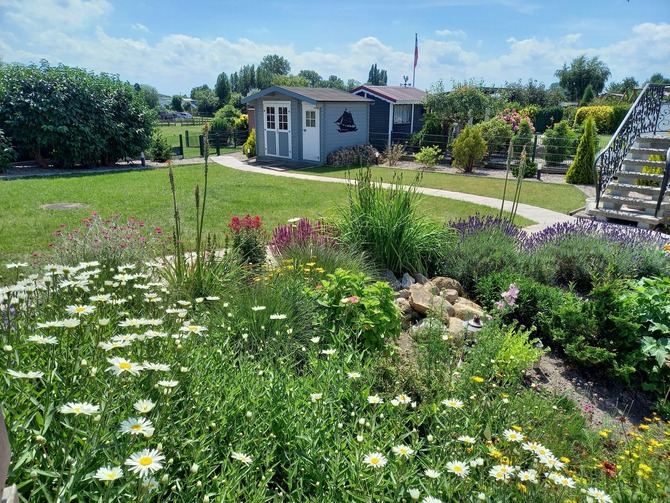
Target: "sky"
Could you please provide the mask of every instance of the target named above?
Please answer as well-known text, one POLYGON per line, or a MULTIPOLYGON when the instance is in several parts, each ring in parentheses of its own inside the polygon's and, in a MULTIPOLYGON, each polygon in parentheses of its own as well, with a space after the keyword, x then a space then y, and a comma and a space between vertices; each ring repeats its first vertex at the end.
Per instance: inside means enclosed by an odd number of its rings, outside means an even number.
POLYGON ((302 70, 316 70, 324 79, 331 75, 365 82, 372 63, 388 72, 388 85, 400 85, 405 75, 412 81, 415 39, 417 33, 419 54, 415 80, 416 87, 428 90, 441 79, 448 90, 454 82, 473 80, 492 87, 533 78, 547 86, 556 81, 555 71, 584 53, 588 58, 596 56, 611 69, 610 83, 632 76, 642 83, 657 71, 670 78, 670 0, 334 0, 232 0, 0 0, 0 58, 3 62, 36 63, 45 58, 51 65, 61 64, 118 75, 122 81, 152 85, 165 95, 188 94, 193 87, 205 84, 213 87, 220 72, 233 73, 246 64, 258 64, 266 54, 278 54, 289 61, 293 75, 302 70))

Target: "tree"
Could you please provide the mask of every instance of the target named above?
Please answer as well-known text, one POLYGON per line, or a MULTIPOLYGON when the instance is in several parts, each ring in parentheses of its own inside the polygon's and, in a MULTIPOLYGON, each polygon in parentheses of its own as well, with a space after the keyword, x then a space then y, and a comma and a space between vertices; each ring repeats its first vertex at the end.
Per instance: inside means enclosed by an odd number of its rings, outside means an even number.
POLYGON ((580 108, 581 107, 586 106, 594 99, 595 95, 593 88, 591 84, 589 84, 584 91, 583 95, 579 103, 580 108))
POLYGON ((346 91, 347 87, 343 80, 335 75, 330 75, 328 79, 322 83, 322 87, 344 90, 346 91))
POLYGON ((306 79, 309 83, 309 87, 321 87, 321 86, 323 80, 321 76, 315 71, 311 70, 301 70, 297 75, 306 79))
POLYGON ((203 86, 196 91, 193 98, 197 103, 198 113, 203 116, 211 116, 217 109, 219 105, 218 98, 214 92, 214 91, 205 86, 203 86))
POLYGON ((210 90, 209 86, 206 84, 202 84, 204 85, 194 87, 191 89, 190 96, 191 99, 197 99, 195 98, 196 92, 197 92, 201 90, 210 90))
POLYGON ((562 101, 561 96, 556 94, 550 89, 546 89, 544 83, 539 83, 535 80, 531 78, 526 85, 522 84, 521 80, 515 83, 505 82, 505 88, 500 94, 504 100, 510 103, 517 103, 522 107, 530 105, 535 105, 542 108, 560 103, 562 101))
POLYGON ((183 97, 179 95, 173 95, 171 101, 171 107, 174 111, 181 112, 183 111, 183 97))
POLYGON ((655 73, 650 77, 649 82, 651 84, 670 84, 670 78, 668 78, 664 77, 661 73, 655 73))
POLYGON ((42 61, 39 66, 14 64, 3 66, 0 72, 0 124, 22 155, 34 158, 39 164, 44 165, 44 158, 49 157, 61 167, 105 165, 114 164, 119 158, 134 157, 149 147, 152 138, 154 113, 148 108, 142 97, 131 84, 119 80, 117 76, 105 74, 96 75, 85 70, 61 65, 52 68, 47 61, 42 61))
POLYGON ((160 101, 160 96, 156 88, 150 85, 143 84, 139 84, 140 90, 140 94, 149 108, 153 109, 158 108, 160 101))
POLYGON ((372 85, 376 85, 383 86, 387 85, 387 71, 382 69, 378 69, 375 62, 371 67, 368 77, 367 84, 372 85))
POLYGON ((352 91, 361 85, 360 81, 358 81, 354 79, 348 79, 347 83, 346 84, 346 90, 350 92, 352 91))
POLYGON ((224 104, 228 103, 230 99, 231 89, 231 85, 229 80, 225 72, 222 72, 217 78, 214 90, 218 98, 220 104, 224 104))
POLYGON ((256 70, 256 86, 261 89, 265 89, 271 85, 274 76, 279 75, 288 75, 290 72, 290 64, 286 59, 278 55, 274 54, 272 55, 267 55, 264 57, 256 70))
POLYGON ((304 77, 299 76, 295 75, 275 75, 272 80, 270 85, 274 85, 288 87, 309 87, 309 81, 304 77))
POLYGON ((591 84, 596 95, 601 93, 604 89, 605 83, 611 74, 610 70, 604 62, 600 61, 597 56, 587 60, 586 55, 582 55, 572 61, 569 67, 564 63, 563 68, 556 71, 555 74, 559 79, 560 86, 567 92, 569 98, 576 101, 582 97, 587 86, 591 84))
POLYGON ((575 157, 571 165, 566 174, 566 182, 574 184, 594 184, 593 171, 593 165, 595 160, 596 140, 596 128, 594 119, 590 116, 585 121, 584 131, 580 140, 575 157))
POLYGON ((490 103, 490 99, 481 89, 470 84, 454 84, 458 87, 447 93, 441 80, 431 87, 425 98, 425 105, 441 122, 445 126, 449 126, 456 121, 462 126, 469 122, 471 118, 475 122, 479 122, 483 120, 485 116, 486 110, 490 103))
POLYGON ((639 85, 637 81, 634 77, 628 77, 619 82, 613 82, 609 84, 607 88, 607 92, 616 94, 631 95, 634 91, 639 85))
POLYGON ((257 87, 256 80, 256 70, 254 65, 245 65, 240 69, 239 74, 239 78, 238 89, 233 90, 240 93, 244 96, 248 95, 251 90, 257 87))

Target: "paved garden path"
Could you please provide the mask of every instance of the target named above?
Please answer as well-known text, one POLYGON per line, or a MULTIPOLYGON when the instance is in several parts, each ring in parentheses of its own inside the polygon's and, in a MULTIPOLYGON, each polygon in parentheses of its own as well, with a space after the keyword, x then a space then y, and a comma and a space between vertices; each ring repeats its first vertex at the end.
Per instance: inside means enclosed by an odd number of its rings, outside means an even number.
MULTIPOLYGON (((288 172, 286 168, 274 166, 267 166, 263 167, 250 165, 230 155, 210 156, 210 160, 229 168, 269 175, 323 182, 342 183, 348 183, 345 179, 288 172)), ((573 221, 575 217, 542 208, 520 203, 517 209, 517 214, 537 223, 525 228, 527 232, 537 232, 553 224, 573 221)), ((503 200, 494 198, 424 187, 416 187, 417 191, 426 195, 464 201, 499 209, 503 200)), ((511 210, 511 202, 505 201, 505 210, 511 210)), ((391 186, 385 182, 384 186, 391 186)))

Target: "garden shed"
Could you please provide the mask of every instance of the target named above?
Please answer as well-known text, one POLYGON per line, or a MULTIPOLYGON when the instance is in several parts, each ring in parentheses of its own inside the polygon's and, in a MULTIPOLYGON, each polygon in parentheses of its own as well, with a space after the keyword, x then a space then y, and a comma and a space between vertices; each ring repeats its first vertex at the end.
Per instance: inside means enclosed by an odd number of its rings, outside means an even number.
POLYGON ((255 108, 254 122, 257 138, 257 158, 269 160, 278 158, 299 162, 323 164, 328 154, 341 148, 365 144, 369 142, 369 118, 372 99, 351 94, 337 89, 273 86, 245 98, 241 101, 255 108))
POLYGON ((374 104, 371 108, 370 117, 370 143, 379 150, 383 150, 387 145, 393 142, 403 142, 408 140, 410 135, 421 130, 423 123, 425 91, 409 86, 381 86, 363 85, 353 90, 352 94, 374 100, 374 104))

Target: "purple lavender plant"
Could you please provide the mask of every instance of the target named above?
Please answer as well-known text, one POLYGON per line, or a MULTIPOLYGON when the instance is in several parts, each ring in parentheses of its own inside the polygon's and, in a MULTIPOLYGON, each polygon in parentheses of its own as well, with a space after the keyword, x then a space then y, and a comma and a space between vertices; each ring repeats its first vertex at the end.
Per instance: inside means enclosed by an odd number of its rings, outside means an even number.
POLYGON ((286 225, 276 227, 273 231, 273 236, 270 245, 272 252, 280 255, 282 251, 291 246, 298 245, 302 246, 310 244, 325 245, 336 245, 336 241, 334 228, 326 224, 321 220, 317 220, 313 225, 308 218, 301 218, 298 222, 286 225))

